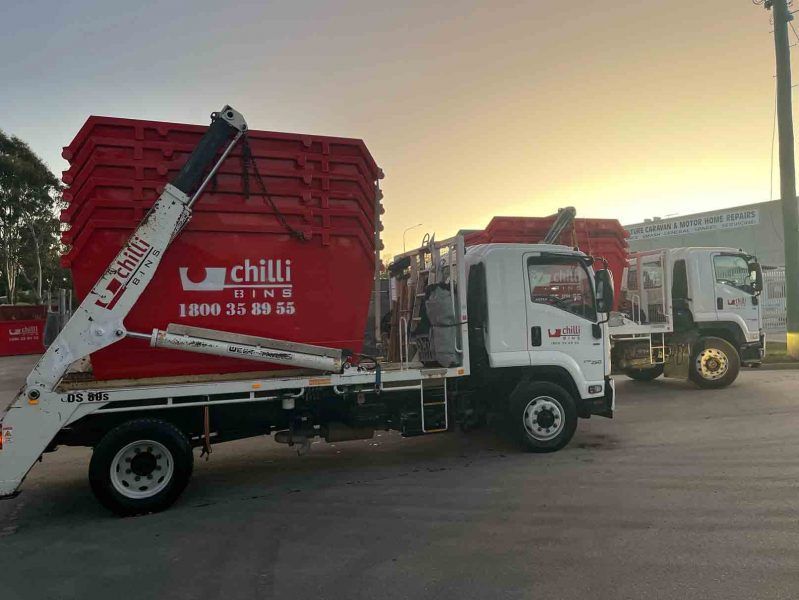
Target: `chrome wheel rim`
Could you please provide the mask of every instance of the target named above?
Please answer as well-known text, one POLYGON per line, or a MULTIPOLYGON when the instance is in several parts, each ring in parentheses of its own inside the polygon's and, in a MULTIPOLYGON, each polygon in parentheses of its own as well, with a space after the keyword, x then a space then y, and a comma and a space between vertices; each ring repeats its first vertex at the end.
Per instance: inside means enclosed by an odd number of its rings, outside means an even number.
POLYGON ((539 396, 530 401, 525 408, 523 415, 524 426, 527 433, 531 437, 539 441, 547 441, 553 439, 563 430, 565 421, 565 411, 558 400, 549 396, 539 396))
POLYGON ((110 467, 110 479, 115 490, 122 495, 131 499, 143 499, 152 497, 164 490, 171 480, 174 470, 174 462, 171 452, 161 443, 151 440, 139 440, 126 445, 115 456, 110 467))
POLYGON ((722 350, 715 348, 706 348, 698 353, 696 360, 695 366, 698 373, 703 379, 710 380, 717 380, 723 377, 727 372, 729 368, 729 360, 726 354, 722 350))

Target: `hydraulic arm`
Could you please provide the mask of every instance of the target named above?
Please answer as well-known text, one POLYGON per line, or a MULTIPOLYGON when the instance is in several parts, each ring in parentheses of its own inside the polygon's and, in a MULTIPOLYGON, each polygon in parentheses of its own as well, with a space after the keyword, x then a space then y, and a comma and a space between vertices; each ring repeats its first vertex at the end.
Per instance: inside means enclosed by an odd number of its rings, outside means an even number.
POLYGON ((212 115, 212 123, 173 182, 169 183, 150 211, 28 376, 27 381, 3 417, 0 432, 0 497, 14 494, 20 483, 42 451, 77 409, 76 405, 62 404, 52 392, 71 365, 76 361, 127 336, 124 320, 151 280, 166 249, 191 217, 191 209, 224 160, 247 131, 247 125, 242 115, 228 105, 212 115))
POLYGON ((167 185, 158 200, 97 283, 81 303, 73 316, 28 376, 25 395, 29 398, 37 399, 42 391, 52 391, 72 363, 125 337, 126 331, 123 321, 151 280, 167 247, 191 217, 191 209, 216 171, 246 131, 246 123, 242 115, 227 105, 220 112, 212 114, 212 124, 173 182, 167 185))

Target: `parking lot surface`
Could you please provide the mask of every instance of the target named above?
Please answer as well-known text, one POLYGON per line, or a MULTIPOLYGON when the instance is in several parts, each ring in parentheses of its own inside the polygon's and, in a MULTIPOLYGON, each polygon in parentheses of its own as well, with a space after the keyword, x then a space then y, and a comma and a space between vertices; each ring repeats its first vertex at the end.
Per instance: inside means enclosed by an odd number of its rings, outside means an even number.
MULTIPOLYGON (((18 498, 0 502, 0 555, 3 559, 2 598, 11 599, 167 598, 171 599, 306 598, 357 599, 426 598, 702 598, 796 598, 799 594, 799 526, 797 517, 799 462, 799 371, 746 371, 730 389, 704 392, 678 380, 638 383, 618 378, 617 418, 581 421, 571 446, 553 455, 523 454, 490 428, 468 434, 459 432, 409 439, 383 432, 373 440, 335 444, 316 443, 305 457, 264 437, 216 446, 209 463, 196 457, 194 478, 177 504, 166 513, 119 520, 96 503, 85 481, 90 450, 64 447, 33 468, 18 498)), ((29 358, 0 359, 0 393, 7 397, 19 386, 33 361, 29 358)))

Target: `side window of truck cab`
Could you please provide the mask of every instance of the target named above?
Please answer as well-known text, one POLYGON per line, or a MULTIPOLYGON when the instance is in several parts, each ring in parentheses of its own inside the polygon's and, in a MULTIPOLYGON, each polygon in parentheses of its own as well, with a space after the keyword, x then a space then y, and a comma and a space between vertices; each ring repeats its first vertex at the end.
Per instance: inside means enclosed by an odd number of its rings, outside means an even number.
POLYGON ((685 259, 679 259, 674 262, 672 270, 672 284, 671 289, 672 311, 673 322, 675 331, 689 331, 693 326, 693 319, 690 307, 690 300, 688 286, 687 268, 685 259))
POLYGON ((686 265, 686 261, 682 259, 674 261, 672 273, 672 288, 671 293, 673 301, 687 301, 689 297, 688 294, 688 283, 686 265))
POLYGON ((749 265, 744 257, 739 255, 725 254, 718 254, 713 257, 714 270, 717 283, 726 284, 748 293, 753 293, 754 291, 749 265))
POLYGON ((529 258, 527 263, 530 285, 530 297, 533 303, 548 305, 582 317, 595 322, 597 317, 592 281, 585 264, 578 257, 561 257, 545 256, 529 258))

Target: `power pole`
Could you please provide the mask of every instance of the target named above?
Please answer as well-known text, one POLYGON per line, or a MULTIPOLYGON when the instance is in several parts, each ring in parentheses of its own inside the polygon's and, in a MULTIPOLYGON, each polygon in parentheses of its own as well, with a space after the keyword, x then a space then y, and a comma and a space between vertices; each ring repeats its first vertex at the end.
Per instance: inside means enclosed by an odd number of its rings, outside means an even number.
POLYGON ((777 79, 777 107, 779 143, 780 188, 783 217, 786 282, 787 328, 787 353, 793 358, 799 358, 799 208, 797 204, 795 175, 794 142, 792 112, 792 92, 789 37, 788 26, 793 17, 788 8, 787 0, 767 0, 763 3, 766 9, 771 9, 773 17, 777 79))

